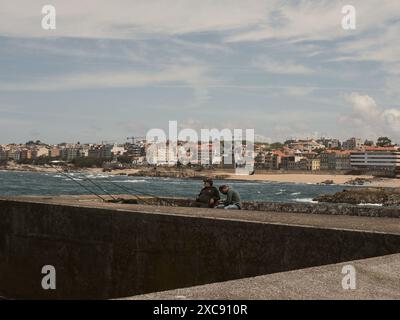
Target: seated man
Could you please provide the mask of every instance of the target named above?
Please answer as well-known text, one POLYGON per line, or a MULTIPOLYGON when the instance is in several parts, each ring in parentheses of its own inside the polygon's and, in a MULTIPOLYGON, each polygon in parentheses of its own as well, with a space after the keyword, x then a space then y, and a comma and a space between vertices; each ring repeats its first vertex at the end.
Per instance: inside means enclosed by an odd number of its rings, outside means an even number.
POLYGON ((191 205, 194 207, 208 208, 212 208, 216 206, 217 205, 220 198, 219 192, 217 188, 213 186, 213 180, 209 178, 206 178, 202 181, 204 182, 204 186, 203 188, 197 197, 195 202, 191 205))
POLYGON ((219 191, 224 194, 226 195, 226 200, 221 204, 217 206, 217 208, 230 209, 241 209, 241 200, 238 192, 236 191, 232 188, 226 185, 223 185, 219 187, 219 191))

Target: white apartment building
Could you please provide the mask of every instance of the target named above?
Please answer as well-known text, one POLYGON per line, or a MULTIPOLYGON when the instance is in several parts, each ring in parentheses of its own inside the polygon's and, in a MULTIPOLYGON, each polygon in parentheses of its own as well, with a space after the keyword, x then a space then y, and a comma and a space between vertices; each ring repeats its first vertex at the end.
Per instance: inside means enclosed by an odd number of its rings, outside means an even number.
POLYGON ((119 146, 116 144, 114 144, 111 150, 111 153, 115 156, 123 155, 123 154, 127 152, 126 148, 123 146, 119 146))
POLYGON ((155 143, 148 146, 146 152, 146 158, 148 163, 154 165, 176 165, 177 163, 177 150, 162 143, 158 144, 159 143, 155 143))
POLYGON ((46 157, 49 156, 49 149, 45 147, 38 147, 33 150, 32 151, 32 158, 46 157))
POLYGON ((352 152, 350 158, 351 165, 353 168, 372 169, 390 169, 394 170, 395 169, 400 168, 400 152, 394 151, 367 151, 363 152, 352 152))

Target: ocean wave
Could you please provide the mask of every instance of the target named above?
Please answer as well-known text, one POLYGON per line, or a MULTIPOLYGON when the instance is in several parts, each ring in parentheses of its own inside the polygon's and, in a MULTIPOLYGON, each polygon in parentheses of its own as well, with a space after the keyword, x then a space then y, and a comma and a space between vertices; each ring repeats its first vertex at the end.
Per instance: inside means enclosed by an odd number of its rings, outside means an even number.
MULTIPOLYGON (((254 186, 258 184, 258 182, 238 182, 234 181, 236 182, 231 182, 230 184, 233 186, 245 186, 247 185, 254 186)), ((224 184, 229 184, 229 182, 228 183, 224 182, 224 184)))
POLYGON ((97 174, 88 174, 90 175, 86 175, 84 176, 90 179, 100 179, 109 178, 109 175, 97 174))
POLYGON ((299 198, 295 199, 296 202, 309 203, 318 203, 318 201, 315 201, 311 198, 299 198))
POLYGON ((299 195, 302 193, 300 192, 295 192, 291 193, 291 195, 299 195))
POLYGON ((377 203, 362 203, 358 204, 358 206, 383 206, 383 204, 377 203))
POLYGON ((116 183, 134 183, 147 182, 149 181, 143 180, 111 180, 111 182, 116 183))

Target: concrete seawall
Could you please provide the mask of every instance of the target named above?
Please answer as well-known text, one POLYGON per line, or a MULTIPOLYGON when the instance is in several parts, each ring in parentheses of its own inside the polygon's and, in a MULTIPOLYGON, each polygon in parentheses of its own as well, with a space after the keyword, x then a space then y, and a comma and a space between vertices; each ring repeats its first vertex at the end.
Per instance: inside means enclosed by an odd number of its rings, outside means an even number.
POLYGON ((325 227, 325 220, 331 217, 322 215, 310 225, 298 225, 293 219, 266 221, 265 214, 254 212, 254 218, 235 213, 215 212, 220 210, 181 208, 165 208, 135 205, 105 205, 97 203, 87 203, 57 204, 44 201, 22 201, 2 199, 0 203, 0 295, 10 298, 54 298, 58 299, 75 298, 115 298, 261 275, 385 255, 400 252, 400 231, 392 228, 393 219, 386 218, 390 230, 385 233, 385 225, 378 233, 373 228, 373 218, 356 217, 364 229, 353 228, 351 217, 341 217, 340 224, 348 227, 325 227), (44 265, 53 265, 57 272, 57 290, 43 290, 41 286, 41 270, 44 265))
MULTIPOLYGON (((346 204, 330 203, 288 203, 280 202, 258 201, 242 201, 243 209, 248 210, 272 212, 282 212, 299 213, 316 214, 339 215, 355 216, 376 217, 383 217, 400 218, 400 208, 392 207, 362 206, 346 204)), ((146 198, 145 201, 148 204, 167 206, 189 207, 193 200, 185 198, 146 198)), ((144 203, 143 201, 139 201, 139 203, 144 203)))

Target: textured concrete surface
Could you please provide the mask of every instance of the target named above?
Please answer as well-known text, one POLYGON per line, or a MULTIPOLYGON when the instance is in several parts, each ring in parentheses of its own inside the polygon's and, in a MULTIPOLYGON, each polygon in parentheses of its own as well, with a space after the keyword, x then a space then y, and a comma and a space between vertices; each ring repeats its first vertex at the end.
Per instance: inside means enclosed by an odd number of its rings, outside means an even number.
MULTIPOLYGON (((371 217, 400 218, 400 207, 363 206, 340 203, 288 203, 265 201, 242 201, 243 209, 250 211, 294 213, 300 213, 324 215, 329 215, 333 216, 342 215, 350 216, 371 217)), ((137 198, 131 195, 120 196, 119 194, 116 198, 121 197, 128 199, 135 199, 140 204, 152 205, 166 207, 164 206, 181 207, 189 207, 194 200, 187 198, 183 198, 149 197, 141 196, 137 198)), ((97 197, 90 195, 88 196, 80 196, 42 197, 26 197, 27 199, 34 198, 39 199, 41 198, 47 201, 61 201, 76 202, 80 200, 88 199, 99 200, 97 197)), ((109 195, 104 197, 110 199, 109 195)))
POLYGON ((229 211, 208 209, 101 203, 90 197, 19 197, 0 199, 0 295, 13 298, 115 298, 243 278, 384 255, 400 252, 400 226, 397 218, 381 218, 346 216, 337 216, 251 211, 229 211), (41 290, 41 266, 52 263, 57 269, 57 290, 53 292, 41 290))
MULTIPOLYGON (((313 227, 323 228, 377 232, 396 234, 400 234, 400 222, 398 218, 380 217, 314 214, 302 213, 266 211, 256 211, 248 210, 232 211, 212 209, 189 208, 185 207, 157 206, 138 204, 126 204, 104 203, 100 201, 94 196, 89 195, 87 196, 62 196, 52 197, 34 196, 12 197, 0 197, 0 200, 7 200, 24 201, 65 205, 70 205, 80 207, 86 207, 132 211, 139 211, 148 213, 189 216, 216 219, 224 219, 242 221, 248 221, 277 224, 286 224, 313 227)), ((125 198, 133 198, 126 195, 125 198)))
POLYGON ((130 297, 125 299, 147 300, 149 299, 160 300, 170 299, 175 300, 197 299, 201 300, 218 299, 306 299, 400 299, 400 254, 391 255, 343 263, 310 268, 243 279, 186 288, 130 297), (344 290, 342 286, 342 280, 345 275, 341 273, 343 266, 350 264, 355 267, 356 273, 356 290, 344 290))

